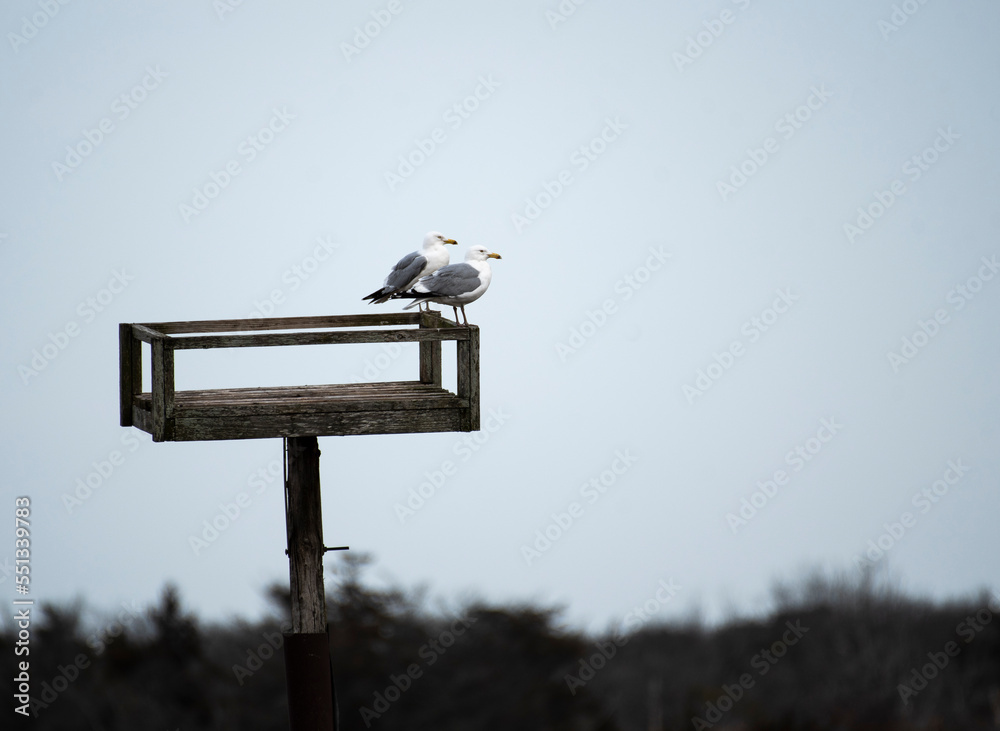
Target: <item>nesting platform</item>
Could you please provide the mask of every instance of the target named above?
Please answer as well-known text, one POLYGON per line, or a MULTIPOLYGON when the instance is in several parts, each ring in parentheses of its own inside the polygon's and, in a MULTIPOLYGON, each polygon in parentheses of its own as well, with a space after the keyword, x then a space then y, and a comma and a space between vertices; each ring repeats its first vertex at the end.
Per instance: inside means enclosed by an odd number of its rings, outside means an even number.
POLYGON ((134 426, 151 434, 154 441, 187 441, 454 431, 477 431, 480 427, 479 380, 479 328, 460 326, 435 312, 131 324, 120 323, 120 425, 134 426), (419 379, 413 381, 174 391, 174 354, 176 350, 386 342, 419 342, 419 379), (441 387, 442 341, 453 340, 457 343, 457 380, 456 393, 441 387), (142 342, 151 345, 151 392, 142 392, 142 342))

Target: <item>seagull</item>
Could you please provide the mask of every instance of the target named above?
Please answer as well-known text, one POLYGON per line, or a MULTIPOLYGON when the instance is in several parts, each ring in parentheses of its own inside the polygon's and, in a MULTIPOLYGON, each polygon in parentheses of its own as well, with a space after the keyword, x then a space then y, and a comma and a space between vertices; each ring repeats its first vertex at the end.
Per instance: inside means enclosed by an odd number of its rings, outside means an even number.
POLYGON ((464 306, 476 300, 483 295, 489 286, 492 274, 488 259, 502 259, 499 254, 491 252, 484 246, 474 245, 467 251, 465 262, 448 265, 419 280, 410 291, 395 294, 395 298, 415 298, 403 309, 409 309, 424 302, 433 302, 454 307, 456 325, 458 322, 458 308, 461 308, 465 326, 469 326, 464 306))
POLYGON ((454 245, 458 243, 453 239, 447 239, 440 232, 432 231, 425 235, 421 251, 414 251, 399 260, 385 279, 382 287, 363 298, 371 304, 382 304, 395 295, 410 289, 422 277, 428 276, 449 263, 449 254, 444 244, 454 245))

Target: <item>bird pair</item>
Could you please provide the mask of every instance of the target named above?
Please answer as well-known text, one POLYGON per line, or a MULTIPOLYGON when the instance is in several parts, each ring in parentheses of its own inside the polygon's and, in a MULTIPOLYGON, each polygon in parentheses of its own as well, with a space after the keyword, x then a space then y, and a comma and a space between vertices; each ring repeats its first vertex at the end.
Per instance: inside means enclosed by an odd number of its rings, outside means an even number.
POLYGON ((382 304, 390 299, 403 298, 414 299, 403 308, 407 309, 429 302, 452 306, 458 324, 458 309, 461 309, 465 326, 469 325, 464 306, 478 299, 489 286, 492 274, 488 259, 501 259, 500 255, 489 251, 486 247, 479 245, 472 246, 468 251, 463 263, 449 264, 449 255, 445 246, 458 244, 454 239, 446 239, 443 234, 433 231, 425 235, 421 251, 413 252, 399 260, 386 278, 381 288, 363 298, 371 304, 382 304))

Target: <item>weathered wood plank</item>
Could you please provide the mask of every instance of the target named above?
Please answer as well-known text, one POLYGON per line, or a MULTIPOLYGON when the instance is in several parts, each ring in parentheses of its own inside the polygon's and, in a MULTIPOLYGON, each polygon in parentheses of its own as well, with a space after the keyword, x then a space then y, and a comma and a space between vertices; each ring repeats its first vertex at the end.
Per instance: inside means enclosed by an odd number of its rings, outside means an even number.
MULTIPOLYGON (((230 389, 187 390, 175 392, 175 407, 182 399, 184 403, 207 402, 255 401, 265 399, 293 400, 297 398, 310 399, 348 399, 355 398, 374 399, 391 398, 451 395, 451 391, 429 384, 423 384, 418 381, 391 383, 308 385, 298 386, 254 387, 230 389)), ((136 396, 137 399, 150 399, 150 393, 143 393, 136 396)))
POLYGON ((249 439, 303 436, 330 436, 468 431, 462 425, 464 409, 435 409, 427 411, 347 412, 318 414, 296 414, 236 417, 221 419, 186 418, 181 414, 174 419, 172 441, 187 441, 249 439))
POLYGON ((132 399, 134 399, 135 395, 142 391, 143 381, 143 342, 133 337, 132 342, 131 365, 131 377, 132 399))
POLYGON ((132 411, 132 421, 134 426, 150 434, 153 434, 152 410, 148 403, 144 408, 138 400, 134 405, 132 411))
POLYGON ((477 431, 480 427, 480 374, 479 351, 479 328, 472 324, 468 329, 470 339, 457 342, 457 395, 461 398, 468 401, 470 407, 467 411, 463 420, 463 431, 477 431))
POLYGON ((421 327, 438 328, 456 328, 460 327, 457 323, 443 316, 441 311, 431 310, 430 311, 421 313, 421 327))
POLYGON ((356 403, 382 403, 390 401, 409 401, 434 400, 454 396, 443 389, 439 392, 402 391, 338 394, 320 391, 314 394, 304 393, 287 395, 283 392, 271 393, 264 391, 255 396, 251 394, 230 396, 222 396, 209 392, 181 392, 175 395, 175 409, 203 406, 215 404, 227 405, 284 403, 293 404, 320 403, 325 402, 351 404, 356 403))
POLYGON ((307 345, 396 342, 417 342, 467 339, 468 335, 467 331, 455 329, 443 328, 439 329, 401 329, 374 331, 362 331, 356 330, 316 332, 245 334, 229 335, 212 335, 188 336, 170 339, 175 349, 197 349, 307 345))
POLYGON ((242 393, 252 395, 257 392, 270 393, 280 390, 286 391, 291 394, 298 393, 327 392, 334 395, 354 393, 363 394, 399 391, 419 391, 424 392, 439 388, 416 380, 409 381, 379 382, 362 382, 343 384, 307 384, 292 386, 264 386, 211 389, 192 389, 177 393, 200 393, 238 396, 242 393))
POLYGON ((134 388, 133 345, 141 350, 141 344, 133 340, 131 325, 122 323, 119 327, 120 411, 120 426, 127 427, 132 425, 132 405, 133 397, 141 388, 134 388))
POLYGON ((174 355, 172 347, 164 339, 160 338, 152 342, 152 405, 153 433, 154 441, 166 441, 172 438, 174 395, 174 355))
POLYGON ((249 416, 312 414, 389 411, 402 412, 420 411, 425 413, 433 410, 458 408, 468 405, 468 401, 453 395, 441 398, 428 398, 385 401, 378 402, 364 401, 323 400, 306 402, 287 402, 228 404, 212 404, 189 406, 175 409, 175 418, 219 418, 249 416))
POLYGON ((139 324, 131 324, 133 335, 138 340, 151 344, 157 340, 162 340, 165 336, 163 334, 152 329, 147 326, 139 324))
MULTIPOLYGON (((323 387, 289 389, 285 388, 253 389, 246 393, 222 395, 214 391, 181 391, 175 393, 173 415, 177 417, 213 418, 246 414, 282 414, 360 411, 413 410, 468 407, 468 401, 444 389, 418 384, 419 388, 369 393, 336 394, 323 387)), ((137 395, 135 402, 140 408, 151 410, 152 396, 148 392, 137 395)))
POLYGON ((417 324, 420 319, 420 313, 383 313, 350 315, 236 319, 147 323, 142 326, 160 334, 227 332, 343 327, 366 327, 389 325, 417 324))

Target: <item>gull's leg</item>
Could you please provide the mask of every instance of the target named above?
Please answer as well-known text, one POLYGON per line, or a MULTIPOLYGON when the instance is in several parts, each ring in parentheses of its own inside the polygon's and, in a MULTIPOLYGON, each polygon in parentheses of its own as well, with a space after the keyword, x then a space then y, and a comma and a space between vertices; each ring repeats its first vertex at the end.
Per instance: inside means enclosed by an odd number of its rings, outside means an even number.
POLYGON ((464 307, 464 305, 461 306, 461 307, 464 323, 467 328, 469 325, 464 307))
POLYGON ((456 325, 459 325, 458 313, 458 309, 454 306, 453 307, 454 317, 456 325))

